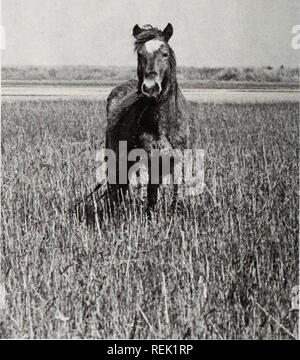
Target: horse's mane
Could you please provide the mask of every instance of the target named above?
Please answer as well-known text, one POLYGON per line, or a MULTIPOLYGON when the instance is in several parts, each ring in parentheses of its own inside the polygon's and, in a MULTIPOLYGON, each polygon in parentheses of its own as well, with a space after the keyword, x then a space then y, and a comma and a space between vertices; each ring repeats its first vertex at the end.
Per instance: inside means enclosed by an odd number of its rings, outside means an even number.
POLYGON ((142 32, 136 36, 134 44, 134 47, 135 51, 136 51, 148 41, 154 39, 154 38, 158 38, 162 40, 164 40, 163 37, 163 32, 157 28, 150 26, 152 25, 147 24, 142 27, 142 32))

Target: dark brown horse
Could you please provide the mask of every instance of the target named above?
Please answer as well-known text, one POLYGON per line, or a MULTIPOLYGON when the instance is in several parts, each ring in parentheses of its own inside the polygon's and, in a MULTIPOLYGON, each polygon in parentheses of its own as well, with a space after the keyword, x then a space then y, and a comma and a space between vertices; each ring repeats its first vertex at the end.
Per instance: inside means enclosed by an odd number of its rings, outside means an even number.
MULTIPOLYGON (((133 29, 133 35, 135 39, 135 48, 138 58, 137 75, 139 80, 131 80, 114 88, 107 99, 107 115, 106 148, 113 150, 116 155, 117 163, 116 172, 117 184, 108 184, 108 191, 112 204, 118 203, 128 190, 128 184, 120 184, 119 177, 119 157, 127 159, 127 154, 132 149, 141 148, 146 150, 149 155, 152 149, 159 149, 169 147, 176 149, 183 149, 189 147, 190 131, 185 100, 178 86, 176 75, 176 65, 175 54, 168 42, 173 33, 173 26, 169 23, 163 31, 148 25, 141 28, 136 24, 133 29), (119 141, 127 141, 127 153, 119 154, 119 141)), ((154 209, 157 199, 159 184, 150 183, 151 175, 151 166, 149 166, 149 182, 147 186, 148 212, 154 209)), ((174 197, 176 198, 177 188, 175 185, 174 190, 174 197)))

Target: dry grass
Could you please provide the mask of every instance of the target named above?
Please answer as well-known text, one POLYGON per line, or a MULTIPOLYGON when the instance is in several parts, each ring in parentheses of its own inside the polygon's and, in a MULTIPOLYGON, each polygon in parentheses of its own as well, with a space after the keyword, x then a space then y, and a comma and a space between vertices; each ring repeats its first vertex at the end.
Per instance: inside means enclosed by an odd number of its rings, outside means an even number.
POLYGON ((106 219, 93 230, 71 218, 66 211, 72 199, 86 193, 95 184, 95 153, 102 145, 105 123, 105 103, 93 100, 34 100, 30 101, 2 102, 2 226, 1 264, 5 279, 7 309, 0 325, 1 338, 156 338, 289 339, 296 334, 298 314, 290 311, 292 287, 298 283, 298 165, 299 155, 298 132, 299 106, 292 103, 251 105, 225 104, 191 104, 199 134, 197 146, 206 149, 206 189, 202 195, 183 205, 174 218, 162 207, 152 222, 148 222, 139 208, 128 211, 116 225, 106 219))

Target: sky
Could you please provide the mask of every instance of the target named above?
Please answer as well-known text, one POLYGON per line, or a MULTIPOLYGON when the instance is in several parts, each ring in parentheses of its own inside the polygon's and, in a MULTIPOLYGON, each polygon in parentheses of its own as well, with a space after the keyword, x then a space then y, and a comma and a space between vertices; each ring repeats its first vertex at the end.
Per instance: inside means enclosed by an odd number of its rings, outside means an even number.
POLYGON ((281 66, 298 66, 300 61, 300 50, 292 50, 291 43, 293 26, 300 23, 300 0, 295 0, 2 0, 2 18, 1 23, 5 30, 6 38, 6 49, 1 51, 2 65, 56 65, 75 64, 104 66, 111 65, 135 65, 136 57, 133 51, 132 27, 136 24, 150 24, 162 29, 170 22, 173 26, 175 32, 169 42, 176 54, 178 65, 187 66, 281 66))

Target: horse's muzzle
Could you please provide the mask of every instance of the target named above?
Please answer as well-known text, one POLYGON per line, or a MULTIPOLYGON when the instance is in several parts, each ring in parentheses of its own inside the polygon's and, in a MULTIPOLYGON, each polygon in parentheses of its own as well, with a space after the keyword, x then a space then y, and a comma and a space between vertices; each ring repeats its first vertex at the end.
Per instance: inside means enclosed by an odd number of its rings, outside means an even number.
POLYGON ((161 85, 157 82, 153 80, 151 80, 145 79, 141 87, 142 93, 148 97, 155 98, 160 94, 161 90, 161 85))

